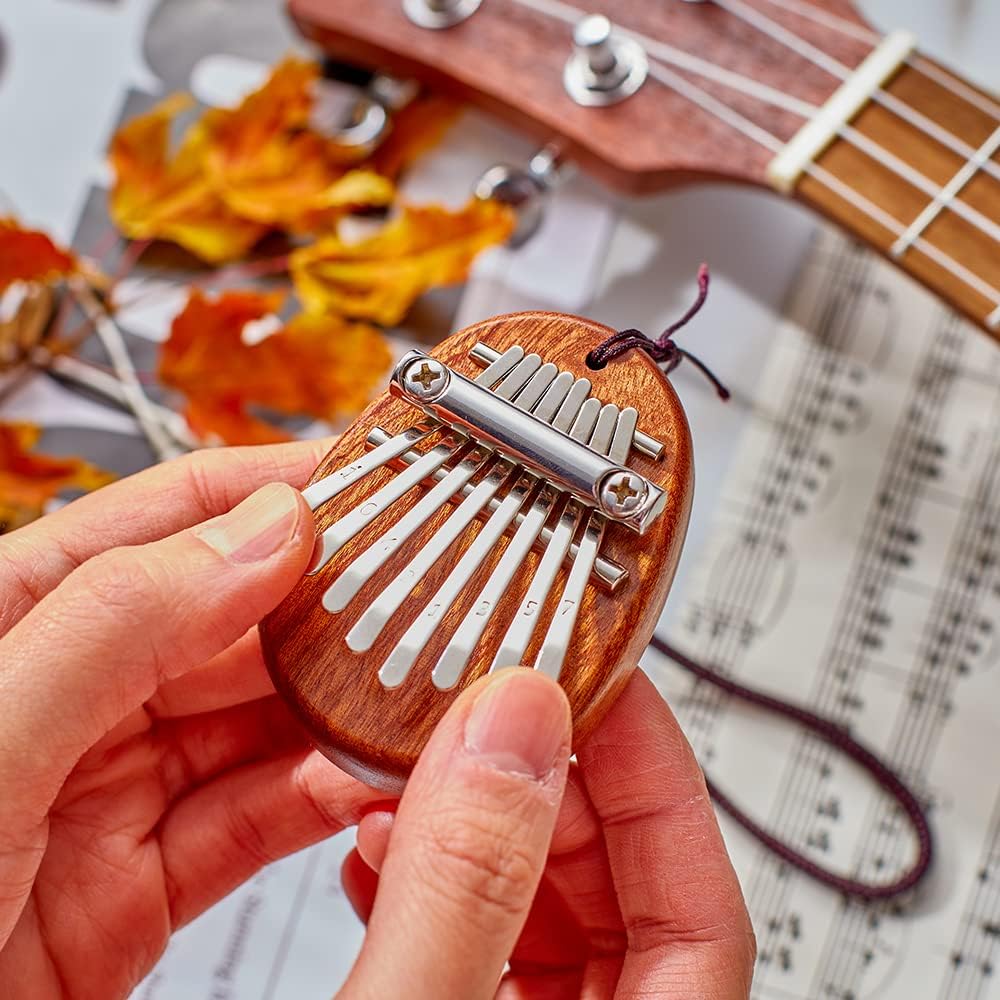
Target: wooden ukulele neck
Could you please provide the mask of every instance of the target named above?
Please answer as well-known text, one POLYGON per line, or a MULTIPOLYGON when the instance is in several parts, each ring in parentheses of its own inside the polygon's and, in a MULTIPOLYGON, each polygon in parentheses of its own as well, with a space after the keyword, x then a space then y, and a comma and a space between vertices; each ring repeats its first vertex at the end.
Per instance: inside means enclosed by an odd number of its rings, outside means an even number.
POLYGON ((594 0, 584 9, 570 0, 486 0, 457 6, 472 12, 445 30, 433 30, 411 12, 432 0, 287 0, 301 31, 335 56, 417 79, 499 114, 543 142, 556 141, 564 155, 615 188, 631 194, 649 193, 690 181, 732 181, 772 187, 795 196, 872 245, 997 338, 1000 329, 1000 103, 914 52, 915 38, 903 30, 882 37, 865 23, 850 0, 714 0, 700 3, 594 0), (614 105, 594 106, 567 84, 567 73, 584 54, 574 30, 596 13, 616 21, 617 40, 640 48, 649 74, 644 84, 614 105))
POLYGON ((819 170, 803 175, 794 189, 795 196, 870 244, 994 336, 1000 338, 1000 222, 1000 108, 992 99, 924 58, 914 58, 885 83, 879 101, 871 100, 851 122, 852 136, 840 136, 813 161, 819 170))

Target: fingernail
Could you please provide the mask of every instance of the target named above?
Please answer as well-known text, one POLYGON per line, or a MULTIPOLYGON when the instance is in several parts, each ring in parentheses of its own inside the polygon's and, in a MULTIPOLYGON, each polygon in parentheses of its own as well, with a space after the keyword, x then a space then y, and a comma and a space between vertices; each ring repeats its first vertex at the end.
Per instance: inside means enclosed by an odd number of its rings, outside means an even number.
POLYGON ((295 533, 300 515, 300 507, 296 491, 286 484, 276 483, 261 488, 228 513, 210 521, 196 530, 196 534, 207 544, 231 562, 244 564, 261 561, 271 556, 291 540, 295 533))
POLYGON ((558 686, 543 676, 523 669, 499 673, 478 697, 466 721, 465 742, 467 751, 501 770, 541 780, 551 773, 562 755, 568 755, 569 729, 569 712, 566 697, 558 686))

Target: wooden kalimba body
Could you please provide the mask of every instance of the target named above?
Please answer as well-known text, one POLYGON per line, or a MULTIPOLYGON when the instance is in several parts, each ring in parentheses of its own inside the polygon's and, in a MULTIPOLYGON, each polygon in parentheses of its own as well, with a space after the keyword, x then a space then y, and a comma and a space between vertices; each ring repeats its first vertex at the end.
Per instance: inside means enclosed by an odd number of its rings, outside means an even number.
POLYGON ((389 391, 369 406, 326 457, 303 494, 315 512, 318 536, 313 569, 262 626, 262 644, 271 675, 319 748, 343 769, 378 787, 398 792, 438 720, 459 691, 489 670, 521 664, 545 671, 565 688, 573 713, 575 742, 585 738, 612 704, 644 651, 666 599, 686 531, 692 488, 691 441, 684 412, 665 376, 638 350, 595 371, 585 363, 588 352, 615 331, 591 321, 552 313, 526 313, 487 320, 450 337, 429 355, 411 351, 394 369, 389 391))

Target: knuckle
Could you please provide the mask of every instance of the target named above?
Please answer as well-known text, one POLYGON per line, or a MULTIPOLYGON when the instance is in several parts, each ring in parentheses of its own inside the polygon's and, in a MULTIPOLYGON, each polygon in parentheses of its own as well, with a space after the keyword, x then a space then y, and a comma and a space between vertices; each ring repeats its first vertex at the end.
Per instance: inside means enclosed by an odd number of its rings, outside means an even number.
POLYGON ((433 888, 445 894, 471 917, 485 924, 495 924, 523 914, 531 903, 539 874, 538 866, 525 846, 516 824, 491 814, 456 816, 441 814, 427 829, 428 864, 425 869, 428 882, 433 888))
POLYGON ((141 557, 139 547, 118 547, 106 551, 87 561, 79 570, 81 589, 90 600, 98 602, 106 608, 121 609, 143 605, 153 599, 160 590, 159 582, 156 578, 153 561, 141 557))
POLYGON ((218 513, 217 490, 212 486, 218 472, 218 449, 199 449, 173 460, 181 474, 188 495, 202 518, 208 518, 218 513))

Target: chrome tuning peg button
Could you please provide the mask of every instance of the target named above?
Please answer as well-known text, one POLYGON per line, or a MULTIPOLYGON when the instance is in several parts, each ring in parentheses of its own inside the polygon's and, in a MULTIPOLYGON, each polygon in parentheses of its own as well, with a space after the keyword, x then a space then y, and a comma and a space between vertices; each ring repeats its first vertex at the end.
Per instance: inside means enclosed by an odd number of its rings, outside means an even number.
POLYGON ((573 35, 574 51, 566 65, 564 73, 564 85, 571 98, 582 106, 606 106, 620 102, 635 93, 643 85, 648 73, 648 61, 642 46, 633 40, 616 34, 610 21, 602 15, 590 15, 578 22, 573 35))
POLYGON ((546 198, 560 180, 564 167, 559 149, 554 146, 546 146, 533 156, 525 168, 504 164, 497 164, 487 170, 474 185, 474 195, 484 200, 494 199, 508 205, 515 210, 517 221, 516 229, 509 240, 509 245, 516 248, 526 243, 538 229, 544 217, 546 198))
POLYGON ((404 11, 411 21, 421 27, 432 29, 443 29, 451 27, 469 18, 480 7, 482 0, 403 0, 404 11))
POLYGON ((334 64, 329 78, 320 83, 310 121, 314 129, 334 140, 342 147, 353 150, 359 158, 369 155, 381 144, 391 131, 393 114, 401 110, 417 95, 419 88, 413 81, 401 80, 383 73, 368 73, 346 64, 334 64), (344 88, 343 83, 358 84, 363 82, 363 93, 352 97, 354 88, 344 88))

